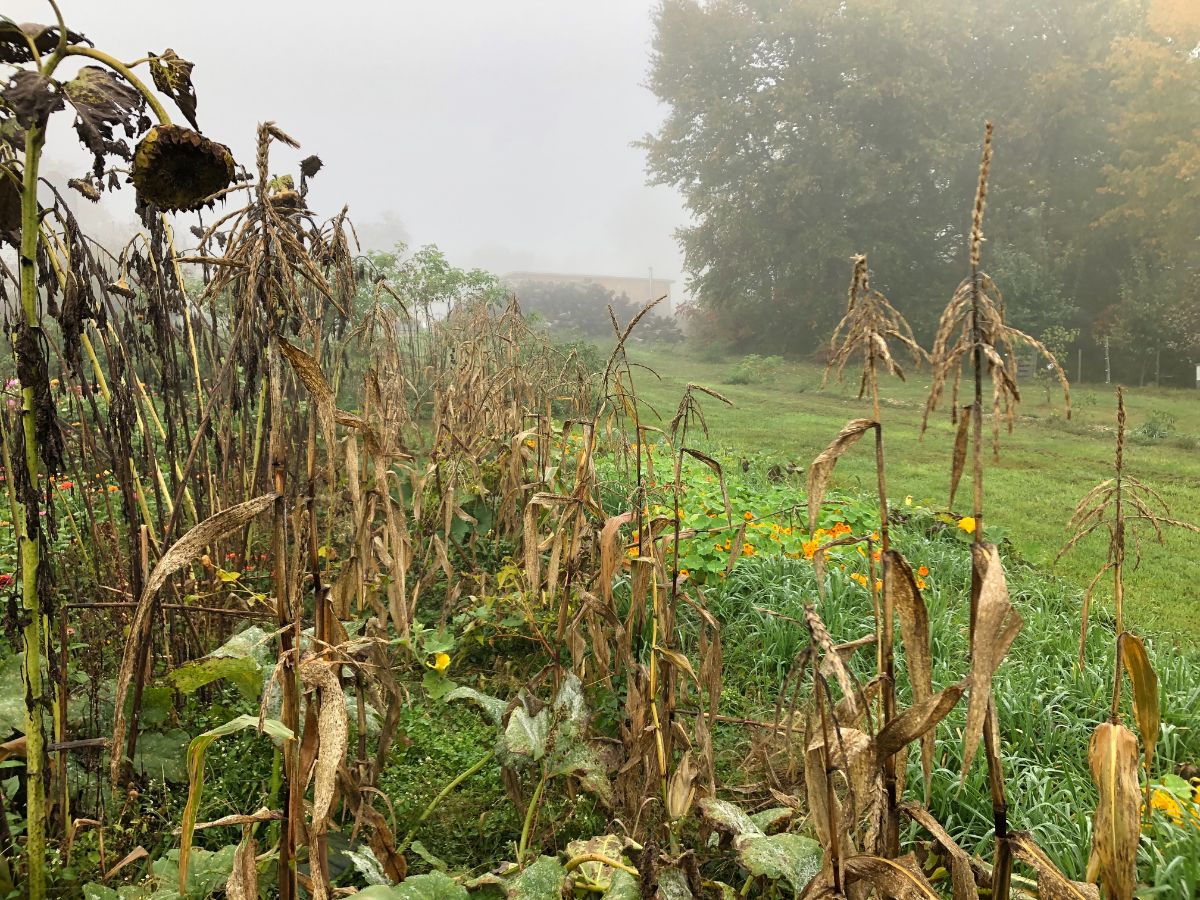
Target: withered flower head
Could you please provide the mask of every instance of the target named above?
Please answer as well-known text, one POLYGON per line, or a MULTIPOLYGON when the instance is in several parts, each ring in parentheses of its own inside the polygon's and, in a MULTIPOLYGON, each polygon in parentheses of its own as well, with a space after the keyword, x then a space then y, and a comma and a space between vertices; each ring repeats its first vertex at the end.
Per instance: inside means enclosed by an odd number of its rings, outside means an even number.
POLYGON ((209 197, 227 187, 234 178, 234 159, 225 145, 209 140, 194 130, 174 125, 159 125, 150 129, 137 146, 132 167, 132 181, 140 197, 164 211, 184 211, 199 209, 209 197))

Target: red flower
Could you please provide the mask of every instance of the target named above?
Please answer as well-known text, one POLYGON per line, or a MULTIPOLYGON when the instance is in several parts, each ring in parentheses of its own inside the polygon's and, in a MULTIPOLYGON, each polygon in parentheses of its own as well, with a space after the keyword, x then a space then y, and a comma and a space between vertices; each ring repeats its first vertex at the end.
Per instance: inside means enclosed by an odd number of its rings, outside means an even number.
POLYGON ((11 586, 15 580, 12 574, 4 573, 0 575, 0 588, 6 588, 11 586))
POLYGON ((65 481, 58 484, 60 490, 69 490, 74 487, 73 481, 65 481))

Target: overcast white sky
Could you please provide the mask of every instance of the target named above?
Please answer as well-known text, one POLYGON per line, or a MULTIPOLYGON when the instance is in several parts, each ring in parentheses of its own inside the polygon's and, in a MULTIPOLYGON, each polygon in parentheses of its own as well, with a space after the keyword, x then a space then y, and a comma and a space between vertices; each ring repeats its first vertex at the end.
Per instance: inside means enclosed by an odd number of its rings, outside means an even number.
MULTIPOLYGON (((309 205, 332 215, 346 201, 356 222, 371 223, 390 215, 402 224, 412 244, 437 243, 456 264, 483 266, 502 273, 512 269, 642 275, 652 266, 656 277, 678 277, 681 258, 672 232, 687 218, 674 191, 645 186, 644 154, 629 144, 659 124, 665 111, 644 87, 650 45, 652 0, 344 0, 334 3, 309 0, 204 0, 60 0, 68 23, 107 51, 127 60, 170 47, 193 62, 203 132, 231 146, 238 161, 252 169, 254 127, 269 118, 327 164, 313 184, 309 205)), ((83 168, 64 147, 72 142, 69 113, 60 113, 48 156, 56 168, 83 168)), ((32 0, 6 0, 4 13, 19 22, 52 20, 48 5, 32 0)), ((118 217, 128 216, 133 194, 122 191, 118 217)))

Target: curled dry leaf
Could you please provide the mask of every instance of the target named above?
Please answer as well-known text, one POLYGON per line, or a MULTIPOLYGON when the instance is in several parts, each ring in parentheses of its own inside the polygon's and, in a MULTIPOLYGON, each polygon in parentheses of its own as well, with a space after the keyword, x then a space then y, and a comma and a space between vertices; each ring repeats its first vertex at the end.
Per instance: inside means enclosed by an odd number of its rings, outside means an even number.
POLYGON ((881 729, 876 737, 876 747, 880 760, 898 752, 914 740, 928 735, 932 736, 937 724, 955 707, 966 689, 969 681, 965 680, 947 687, 941 691, 914 703, 881 729))
POLYGON ((1134 715, 1141 735, 1144 752, 1143 762, 1149 791, 1151 767, 1159 733, 1161 720, 1158 680, 1142 640, 1129 632, 1124 632, 1118 638, 1118 653, 1133 685, 1133 703, 1134 715))
POLYGON ((1131 900, 1136 884, 1136 860, 1140 831, 1138 764, 1138 750, 1136 737, 1129 729, 1119 723, 1105 722, 1098 725, 1091 739, 1088 752, 1089 766, 1100 795, 1093 826, 1093 857, 1106 897, 1116 900, 1131 900))
POLYGON ((1022 832, 1014 832, 1009 835, 1009 844, 1016 859, 1028 866, 1036 872, 1039 895, 1043 900, 1100 900, 1099 890, 1095 885, 1071 881, 1054 864, 1028 833, 1022 832))
POLYGON ((243 527, 259 514, 270 507, 278 495, 270 493, 228 508, 199 523, 182 536, 162 557, 151 572, 133 615, 115 685, 115 708, 110 761, 110 775, 115 785, 119 777, 122 765, 126 724, 125 703, 138 653, 138 649, 150 620, 154 599, 169 577, 203 553, 208 545, 243 527))
POLYGON ((962 778, 966 777, 983 734, 984 723, 991 700, 991 682, 996 670, 1011 646, 1023 624, 1022 618, 1010 602, 1002 565, 995 544, 972 544, 972 562, 982 586, 978 601, 974 634, 972 644, 969 705, 964 737, 962 778))
POLYGON ((243 838, 235 852, 232 870, 225 886, 225 895, 228 900, 257 900, 259 894, 256 862, 257 842, 247 826, 244 830, 243 838))
POLYGON ((955 842, 931 813, 922 806, 915 804, 905 804, 900 808, 931 835, 944 852, 949 857, 953 900, 978 900, 979 892, 971 862, 971 857, 955 842))
POLYGON ((859 855, 845 860, 845 867, 847 886, 859 882, 866 882, 876 889, 881 895, 902 900, 940 900, 939 894, 920 870, 919 863, 910 855, 896 859, 885 859, 877 856, 859 855))
MULTIPOLYGON (((930 629, 928 611, 916 583, 915 576, 910 565, 898 551, 888 549, 882 556, 884 591, 887 605, 896 610, 900 617, 902 641, 914 700, 913 706, 918 707, 932 696, 932 661, 930 645, 930 629)), ((956 695, 949 706, 920 733, 922 764, 925 783, 925 798, 928 803, 932 774, 936 722, 959 700, 956 695)))
POLYGON ((301 664, 299 674, 306 687, 315 688, 317 693, 317 715, 318 747, 314 770, 314 795, 312 807, 312 829, 317 835, 327 830, 336 790, 338 768, 345 756, 348 744, 349 726, 345 700, 340 680, 336 673, 336 665, 324 660, 311 660, 301 664))
POLYGON ((861 438, 864 433, 878 424, 868 419, 855 419, 846 423, 835 438, 814 460, 809 470, 807 483, 809 530, 810 534, 816 530, 816 522, 824 495, 837 462, 844 452, 861 438))

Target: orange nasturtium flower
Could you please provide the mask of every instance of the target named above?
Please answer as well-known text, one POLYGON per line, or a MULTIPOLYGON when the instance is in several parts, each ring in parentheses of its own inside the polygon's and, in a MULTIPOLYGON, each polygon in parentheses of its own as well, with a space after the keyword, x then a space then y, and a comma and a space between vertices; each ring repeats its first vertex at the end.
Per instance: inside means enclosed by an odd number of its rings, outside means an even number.
POLYGON ((929 575, 929 570, 926 566, 922 565, 918 567, 917 573, 919 577, 924 577, 929 575))

